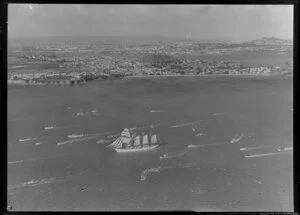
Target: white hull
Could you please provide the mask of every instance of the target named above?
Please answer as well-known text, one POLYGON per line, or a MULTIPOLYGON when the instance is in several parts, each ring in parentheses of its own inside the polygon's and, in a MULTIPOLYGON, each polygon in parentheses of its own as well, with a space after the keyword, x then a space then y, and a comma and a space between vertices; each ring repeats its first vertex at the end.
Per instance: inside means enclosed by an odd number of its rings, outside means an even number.
POLYGON ((136 148, 115 148, 113 149, 117 152, 133 152, 144 151, 151 150, 159 146, 158 144, 154 145, 150 145, 146 147, 136 148))

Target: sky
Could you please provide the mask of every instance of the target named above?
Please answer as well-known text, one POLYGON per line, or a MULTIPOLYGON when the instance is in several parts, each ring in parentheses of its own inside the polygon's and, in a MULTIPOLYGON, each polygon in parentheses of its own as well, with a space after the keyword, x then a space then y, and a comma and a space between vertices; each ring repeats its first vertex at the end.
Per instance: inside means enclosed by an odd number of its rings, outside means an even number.
POLYGON ((293 5, 88 5, 38 4, 10 4, 8 8, 8 37, 37 37, 60 36, 153 36, 182 37, 194 39, 225 38, 229 38, 235 40, 246 40, 257 39, 263 37, 276 37, 286 39, 293 39, 293 5))

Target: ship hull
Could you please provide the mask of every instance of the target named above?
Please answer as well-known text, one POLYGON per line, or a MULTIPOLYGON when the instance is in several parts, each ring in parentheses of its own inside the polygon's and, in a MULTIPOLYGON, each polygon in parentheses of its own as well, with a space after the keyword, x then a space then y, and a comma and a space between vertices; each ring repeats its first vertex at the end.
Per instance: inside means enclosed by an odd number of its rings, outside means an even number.
POLYGON ((159 145, 157 144, 155 145, 151 145, 146 147, 136 148, 115 148, 113 149, 117 152, 123 153, 130 152, 135 152, 144 151, 151 150, 158 147, 159 145))

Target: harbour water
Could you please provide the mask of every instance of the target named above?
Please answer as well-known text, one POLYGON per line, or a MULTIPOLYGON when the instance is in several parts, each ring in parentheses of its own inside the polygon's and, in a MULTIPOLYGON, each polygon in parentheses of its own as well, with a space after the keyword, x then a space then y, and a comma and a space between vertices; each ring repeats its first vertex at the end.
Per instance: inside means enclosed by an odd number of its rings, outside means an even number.
POLYGON ((280 151, 276 149, 293 146, 293 119, 292 78, 274 77, 199 77, 138 78, 91 82, 85 85, 71 86, 9 86, 8 91, 8 204, 12 206, 12 210, 43 210, 47 211, 78 210, 90 211, 109 210, 179 210, 214 211, 293 211, 293 150, 280 151), (123 129, 137 127, 154 131, 167 144, 151 151, 119 154, 106 147, 123 129))

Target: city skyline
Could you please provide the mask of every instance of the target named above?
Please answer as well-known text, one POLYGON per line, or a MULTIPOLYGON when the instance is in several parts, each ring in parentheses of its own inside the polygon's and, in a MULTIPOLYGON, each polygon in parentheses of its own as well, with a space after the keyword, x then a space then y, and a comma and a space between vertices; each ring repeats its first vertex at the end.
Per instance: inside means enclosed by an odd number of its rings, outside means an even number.
POLYGON ((77 36, 81 37, 96 36, 145 36, 199 39, 250 40, 264 37, 276 37, 284 39, 293 39, 293 5, 57 5, 25 4, 10 4, 8 8, 8 38, 21 37, 40 37, 63 36, 77 36))

